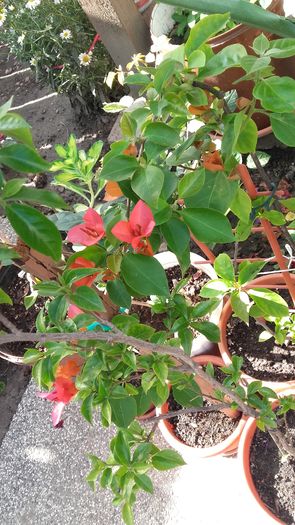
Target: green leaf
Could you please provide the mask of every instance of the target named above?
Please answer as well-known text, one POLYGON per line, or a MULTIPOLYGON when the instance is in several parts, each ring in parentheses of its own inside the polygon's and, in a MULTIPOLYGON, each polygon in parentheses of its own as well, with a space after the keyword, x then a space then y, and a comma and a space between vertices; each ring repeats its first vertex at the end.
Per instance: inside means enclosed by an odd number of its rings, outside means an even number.
POLYGON ((139 167, 139 165, 136 158, 126 155, 117 155, 109 160, 103 166, 102 170, 100 174, 101 178, 108 180, 121 181, 131 178, 132 176, 139 167))
POLYGON ((248 239, 251 233, 251 232, 253 225, 252 221, 245 223, 241 221, 239 221, 237 225, 235 233, 236 241, 238 242, 242 242, 248 239))
POLYGON ((239 267, 239 274, 238 281, 240 285, 246 284, 247 283, 255 278, 265 265, 266 263, 263 261, 252 262, 252 263, 248 261, 244 261, 239 267))
POLYGON ((34 290, 38 291, 38 295, 40 296, 44 296, 45 297, 50 296, 54 297, 60 293, 61 286, 56 282, 52 281, 42 281, 42 282, 34 286, 34 290))
POLYGON ((295 38, 285 38, 283 39, 276 39, 272 41, 269 42, 269 47, 266 54, 267 55, 273 58, 287 58, 295 55, 295 38))
POLYGON ((156 453, 152 458, 152 464, 155 469, 162 471, 167 470, 181 466, 185 464, 185 463, 181 456, 175 451, 169 449, 165 449, 156 453))
POLYGON ((289 77, 284 77, 272 76, 272 77, 261 79, 256 85, 253 91, 254 96, 261 101, 262 106, 267 110, 277 113, 284 113, 293 112, 295 108, 295 99, 294 95, 295 89, 295 80, 289 77))
POLYGON ((4 199, 7 199, 13 196, 18 193, 21 187, 25 184, 26 180, 25 178, 16 178, 8 181, 5 185, 3 189, 1 197, 4 199))
POLYGON ((226 213, 237 191, 238 187, 237 181, 230 181, 224 174, 220 172, 217 175, 216 172, 205 171, 205 181, 203 186, 197 194, 185 200, 186 207, 199 208, 208 208, 217 210, 224 214, 226 213))
POLYGON ((206 56, 204 52, 198 49, 197 49, 190 54, 188 60, 188 65, 189 69, 198 68, 204 67, 206 62, 206 56))
POLYGON ((160 195, 163 187, 164 181, 164 175, 163 171, 159 168, 153 165, 149 165, 145 168, 140 168, 135 174, 131 182, 131 186, 134 192, 143 200, 151 206, 157 207, 160 195))
POLYGON ((225 216, 216 210, 205 208, 200 208, 196 209, 186 209, 181 212, 185 222, 192 232, 195 237, 200 241, 206 243, 216 242, 221 243, 229 243, 235 241, 229 221, 225 216))
POLYGON ((242 222, 246 223, 249 221, 249 217, 252 209, 252 202, 250 198, 246 192, 243 189, 239 188, 238 189, 233 200, 230 205, 231 210, 242 222))
POLYGON ((189 231, 187 227, 184 222, 180 220, 176 217, 172 217, 171 219, 161 226, 161 231, 164 236, 167 243, 169 249, 178 257, 182 255, 188 246, 190 241, 190 236, 189 231))
POLYGON ((211 38, 219 32, 225 27, 227 22, 229 18, 229 14, 218 14, 205 17, 201 20, 191 29, 189 37, 185 45, 186 56, 189 57, 195 50, 199 48, 211 38))
POLYGON ((229 281, 229 283, 233 283, 235 280, 235 275, 234 268, 232 262, 230 258, 227 254, 221 254, 215 259, 214 264, 214 268, 218 276, 227 281, 229 281))
POLYGON ((258 307, 265 315, 270 316, 281 318, 289 315, 289 309, 287 304, 285 300, 281 296, 276 293, 264 288, 259 288, 255 289, 248 290, 248 294, 258 307))
POLYGON ((178 188, 178 193, 180 198, 187 198, 192 196, 199 192, 203 186, 205 181, 205 169, 203 168, 198 169, 198 170, 185 174, 183 178, 179 181, 178 188))
POLYGON ((241 292, 237 291, 236 291, 232 293, 231 298, 231 305, 234 312, 236 316, 243 320, 248 326, 249 324, 249 319, 250 301, 249 297, 247 293, 242 291, 241 292))
POLYGON ((218 326, 211 322, 207 321, 199 321, 201 322, 196 322, 192 323, 192 326, 202 334, 210 341, 215 342, 219 342, 220 340, 220 332, 218 326))
MULTIPOLYGON (((9 100, 2 105, 0 107, 0 118, 7 114, 7 113, 11 107, 13 99, 13 97, 12 96, 9 100)), ((1 132, 1 127, 0 130, 1 132)))
POLYGON ((286 221, 284 215, 280 212, 275 210, 271 210, 269 211, 265 211, 263 212, 262 217, 266 219, 274 225, 279 226, 284 225, 286 221))
POLYGON ((112 420, 117 427, 127 428, 137 415, 137 405, 134 397, 116 398, 110 397, 109 400, 112 410, 112 420))
POLYGON ((122 259, 121 272, 122 276, 126 284, 133 290, 142 296, 149 295, 158 295, 167 297, 169 293, 167 278, 164 270, 160 263, 155 258, 137 254, 128 254, 122 259))
POLYGON ((5 263, 11 264, 11 260, 17 258, 19 258, 19 254, 14 250, 8 247, 9 246, 1 245, 0 243, 0 261, 3 266, 7 264, 5 263))
POLYGON ((29 146, 33 146, 33 142, 32 137, 30 130, 30 126, 25 120, 22 116, 16 113, 8 113, 1 117, 0 118, 0 129, 1 133, 13 138, 29 146))
POLYGON ((233 44, 227 46, 214 56, 207 62, 205 67, 201 71, 199 75, 200 79, 217 75, 224 72, 229 68, 234 67, 239 67, 241 60, 241 58, 247 55, 247 52, 244 46, 240 44, 233 44))
POLYGON ((153 494, 154 490, 153 489, 153 484, 151 478, 145 474, 135 474, 134 477, 134 479, 138 486, 143 490, 149 493, 153 494))
POLYGON ((158 144, 166 148, 172 147, 176 145, 179 141, 179 132, 174 129, 168 125, 161 122, 154 122, 148 124, 145 129, 144 134, 145 138, 149 139, 151 141, 156 144, 158 144))
POLYGON ((270 48, 270 44, 271 44, 268 38, 262 33, 259 36, 254 39, 253 44, 253 48, 256 54, 261 55, 262 55, 270 48))
POLYGON ((0 164, 3 164, 16 171, 26 173, 37 173, 45 171, 49 169, 50 165, 37 153, 35 149, 23 144, 17 144, 4 147, 0 150, 0 164))
POLYGON ((289 113, 291 114, 285 113, 275 113, 270 116, 271 125, 273 130, 274 135, 283 143, 291 147, 295 147, 295 117, 294 113, 289 113))
POLYGON ((168 377, 168 367, 166 363, 159 361, 154 363, 153 368, 155 374, 162 384, 165 385, 166 382, 168 377))
POLYGON ((93 418, 93 406, 94 394, 90 394, 84 399, 81 405, 81 412, 84 418, 91 424, 92 424, 93 418))
POLYGON ((113 451, 114 456, 116 461, 123 465, 129 465, 131 460, 130 451, 130 449, 127 441, 122 431, 119 431, 114 441, 115 445, 113 451))
POLYGON ((74 293, 70 295, 70 301, 80 308, 87 311, 93 311, 100 312, 105 311, 102 301, 96 292, 92 289, 87 286, 80 286, 74 293))
POLYGON ((110 298, 116 305, 129 309, 131 305, 131 297, 124 284, 120 279, 117 279, 112 281, 108 281, 107 286, 107 291, 110 298))
POLYGON ((156 90, 160 93, 169 80, 174 76, 178 69, 182 67, 181 63, 174 60, 166 59, 157 67, 155 72, 154 79, 154 86, 156 90))
POLYGON ((50 256, 56 261, 60 260, 62 248, 62 240, 59 232, 54 224, 50 220, 35 209, 29 206, 22 204, 14 203, 5 207, 7 216, 12 226, 17 234, 27 245, 43 254, 50 256))
POLYGON ((235 119, 234 127, 235 135, 236 133, 235 151, 241 153, 246 153, 255 152, 257 143, 258 136, 258 132, 256 124, 253 120, 248 118, 247 116, 240 113, 242 118, 237 127, 237 119, 235 119))
POLYGON ((137 127, 137 123, 130 113, 126 112, 125 112, 121 118, 120 125, 121 130, 123 135, 123 137, 128 137, 132 138, 136 135, 137 127))
POLYGON ((42 354, 39 350, 35 349, 27 349, 24 355, 23 356, 23 362, 28 365, 32 365, 38 361, 42 356, 42 354))
POLYGON ((126 525, 134 525, 134 519, 132 509, 130 504, 126 502, 123 506, 122 509, 122 517, 126 525))
POLYGON ((37 203, 50 208, 57 209, 64 209, 68 208, 68 206, 62 197, 57 193, 51 190, 46 190, 28 187, 22 187, 18 192, 13 195, 13 200, 18 200, 37 203))
POLYGON ((9 296, 1 287, 0 289, 0 304, 7 304, 12 305, 13 303, 12 299, 9 296))
POLYGON ((221 280, 211 280, 203 286, 200 292, 200 296, 204 298, 217 298, 221 297, 228 292, 229 288, 228 284, 221 280))
POLYGON ((284 199, 280 201, 281 204, 289 210, 295 212, 295 198, 290 198, 288 199, 284 199))
POLYGON ((68 304, 65 296, 58 296, 48 304, 48 313, 50 321, 54 324, 57 325, 63 321, 67 312, 68 306, 68 304))

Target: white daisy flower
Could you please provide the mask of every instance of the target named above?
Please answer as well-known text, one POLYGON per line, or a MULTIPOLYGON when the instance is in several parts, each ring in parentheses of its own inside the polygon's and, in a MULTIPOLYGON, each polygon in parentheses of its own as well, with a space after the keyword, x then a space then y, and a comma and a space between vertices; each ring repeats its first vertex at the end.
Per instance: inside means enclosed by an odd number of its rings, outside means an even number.
POLYGON ((0 13, 0 27, 2 26, 5 21, 7 16, 6 14, 6 10, 4 8, 0 13))
POLYGON ((15 6, 13 5, 9 5, 8 8, 8 10, 12 12, 13 11, 15 10, 15 6))
POLYGON ((72 34, 70 30, 68 29, 64 29, 60 34, 61 39, 64 40, 70 40, 72 38, 72 34))
POLYGON ((30 64, 35 67, 37 66, 37 59, 33 57, 30 61, 30 64))
POLYGON ((90 64, 92 57, 92 52, 90 51, 88 52, 86 52, 79 54, 79 57, 80 65, 87 66, 90 64))
POLYGON ((54 0, 54 4, 57 5, 61 3, 61 0, 54 0))
POLYGON ((22 45, 24 41, 25 37, 25 33, 23 33, 18 37, 17 42, 18 44, 22 45))
POLYGON ((40 5, 41 1, 42 0, 28 0, 26 4, 25 3, 25 7, 31 10, 33 10, 40 5))

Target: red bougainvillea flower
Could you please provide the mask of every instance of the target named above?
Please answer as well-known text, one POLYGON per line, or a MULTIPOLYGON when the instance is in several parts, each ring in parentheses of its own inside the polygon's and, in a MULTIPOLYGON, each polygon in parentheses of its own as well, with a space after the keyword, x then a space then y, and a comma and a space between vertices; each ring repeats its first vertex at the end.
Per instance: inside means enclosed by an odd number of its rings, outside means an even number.
POLYGON ((76 317, 78 315, 83 313, 83 311, 75 305, 71 304, 70 303, 68 310, 68 317, 72 319, 76 317))
MULTIPOLYGON (((90 268, 95 268, 95 265, 96 266, 94 262, 89 260, 82 257, 77 257, 73 263, 69 265, 71 269, 90 268)), ((98 274, 99 273, 95 273, 95 274, 88 276, 82 278, 74 283, 74 286, 78 287, 81 286, 91 286, 95 279, 98 274)))
POLYGON ((60 378, 71 379, 74 377, 76 377, 78 373, 79 373, 84 362, 83 358, 79 355, 77 354, 73 354, 75 355, 67 356, 62 359, 58 366, 56 374, 56 378, 60 378))
POLYGON ((93 209, 89 208, 83 217, 84 223, 75 226, 69 230, 67 238, 68 241, 74 244, 80 244, 86 246, 94 245, 104 237, 105 233, 102 217, 93 209))
POLYGON ((217 150, 212 153, 207 153, 202 155, 203 164, 204 168, 205 168, 210 171, 224 171, 224 165, 220 154, 217 150))
POLYGON ((61 417, 65 406, 74 397, 77 392, 74 382, 70 379, 62 377, 58 377, 55 381, 53 390, 50 392, 42 392, 38 394, 39 397, 55 402, 51 417, 52 417, 53 426, 58 427, 62 426, 62 421, 61 417))
POLYGON ((131 244, 135 251, 140 252, 144 246, 143 240, 150 236, 154 228, 155 224, 153 215, 149 207, 140 199, 131 212, 129 221, 119 221, 112 229, 112 234, 120 240, 131 244))

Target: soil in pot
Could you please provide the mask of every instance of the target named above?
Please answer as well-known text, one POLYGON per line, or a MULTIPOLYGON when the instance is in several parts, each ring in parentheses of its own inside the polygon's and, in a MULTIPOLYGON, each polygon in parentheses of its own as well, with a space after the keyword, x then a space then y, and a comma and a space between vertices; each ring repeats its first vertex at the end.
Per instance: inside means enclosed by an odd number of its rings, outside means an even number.
MULTIPOLYGON (((23 303, 23 298, 29 293, 29 282, 24 278, 18 278, 19 269, 11 268, 2 270, 5 274, 2 279, 1 286, 12 299, 14 304, 12 305, 1 304, 1 313, 19 329, 25 332, 33 331, 36 317, 45 301, 39 300, 28 310, 26 310, 23 303)), ((31 367, 16 365, 0 359, 0 379, 3 389, 0 395, 0 444, 5 434, 18 405, 29 381, 31 373, 31 367)), ((21 343, 9 344, 1 347, 2 350, 17 356, 23 355, 25 350, 30 344, 19 342, 21 343)), ((0 322, 0 330, 7 331, 7 330, 0 322)))
MULTIPOLYGON (((282 458, 282 455, 269 434, 258 430, 255 432, 250 451, 250 467, 254 483, 260 497, 270 510, 287 525, 295 525, 295 458, 289 457, 282 458)), ((288 429, 287 435, 289 443, 295 447, 295 411, 290 411, 286 416, 288 429)), ((282 426, 282 432, 286 432, 285 421, 282 426)))
POLYGON ((272 338, 264 342, 259 342, 259 336, 263 329, 261 326, 257 325, 254 319, 250 318, 249 328, 242 320, 232 317, 227 327, 227 337, 229 350, 232 355, 241 356, 244 360, 242 369, 247 374, 259 380, 279 382, 295 380, 295 345, 281 346, 276 344, 272 338))
MULTIPOLYGON (((196 305, 200 300, 199 294, 201 289, 210 279, 207 275, 193 266, 190 267, 183 278, 191 277, 186 284, 179 292, 193 305, 196 305)), ((148 325, 152 327, 157 331, 167 330, 163 322, 167 314, 152 314, 151 308, 141 305, 133 304, 130 313, 136 313, 139 317, 140 322, 148 325)), ((168 282, 170 293, 175 286, 182 278, 181 270, 178 265, 165 270, 168 282)), ((147 302, 149 299, 143 299, 142 302, 147 302)))
MULTIPOLYGON (((201 413, 203 412, 183 414, 169 418, 168 420, 173 427, 176 437, 188 446, 202 448, 207 448, 215 446, 222 442, 230 436, 238 425, 240 417, 234 419, 227 416, 224 412, 218 411, 211 411, 213 412, 201 413)), ((181 410, 183 408, 174 398, 171 391, 168 401, 169 411, 181 410)), ((220 369, 214 366, 215 376, 217 380, 222 381, 225 376, 220 369)), ((212 402, 208 400, 204 400, 204 406, 212 406, 212 402)))

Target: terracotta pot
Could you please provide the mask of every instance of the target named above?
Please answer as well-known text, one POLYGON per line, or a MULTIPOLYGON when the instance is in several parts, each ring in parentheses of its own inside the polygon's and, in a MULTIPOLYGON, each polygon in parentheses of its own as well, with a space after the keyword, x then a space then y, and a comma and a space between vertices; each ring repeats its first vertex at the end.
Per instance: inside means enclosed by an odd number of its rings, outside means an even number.
MULTIPOLYGON (((243 415, 232 435, 217 445, 211 447, 203 448, 192 447, 185 444, 175 435, 174 428, 168 420, 161 420, 159 424, 159 428, 163 436, 169 445, 180 453, 186 462, 190 462, 200 458, 211 457, 221 455, 231 455, 236 452, 241 433, 244 427, 246 419, 243 415)), ((208 355, 193 357, 194 361, 202 365, 207 365, 210 361, 213 365, 220 366, 224 366, 223 360, 219 357, 208 355)), ((156 415, 168 413, 168 404, 167 402, 161 407, 156 409, 156 415)), ((204 383, 200 381, 198 377, 196 380, 202 389, 204 387, 204 383)), ((210 387, 210 394, 212 391, 212 387, 210 387)), ((207 386, 205 384, 205 390, 207 390, 207 386)))
POLYGON ((142 415, 136 417, 139 421, 143 421, 153 417, 156 415, 156 407, 155 409, 154 405, 151 405, 150 409, 142 415))
MULTIPOLYGON (((220 326, 220 336, 219 349, 223 360, 226 365, 230 365, 232 361, 232 357, 230 353, 227 341, 227 324, 233 312, 229 301, 228 300, 223 309, 220 319, 219 328, 220 326)), ((276 285, 285 284, 282 274, 271 274, 273 275, 264 276, 256 279, 248 285, 252 287, 267 287, 269 285, 276 285)), ((263 385, 268 387, 277 392, 281 389, 284 389, 294 385, 295 387, 295 378, 294 381, 274 382, 276 381, 262 381, 263 385)), ((258 379, 243 373, 241 379, 244 384, 247 384, 258 379)), ((291 277, 295 282, 295 275, 291 277)))
MULTIPOLYGON (((190 257, 191 261, 191 265, 195 267, 196 269, 201 270, 212 279, 216 279, 217 276, 213 267, 210 263, 205 263, 205 259, 199 255, 191 252, 190 257), (205 264, 198 264, 193 261, 201 262, 205 264)), ((214 344, 209 341, 204 335, 200 334, 193 340, 192 351, 192 355, 198 355, 206 353, 211 352, 214 344)), ((172 252, 166 251, 155 255, 155 258, 160 262, 164 269, 167 269, 179 265, 178 261, 176 257, 172 252)), ((222 309, 222 302, 216 307, 216 308, 210 315, 209 321, 213 323, 218 325, 219 321, 222 309)))
MULTIPOLYGON (((255 418, 249 418, 243 430, 238 448, 238 457, 239 467, 242 473, 242 478, 245 488, 253 503, 257 508, 257 523, 261 523, 262 519, 268 517, 269 521, 269 525, 276 524, 280 524, 284 525, 284 522, 274 515, 262 500, 259 495, 254 483, 250 467, 250 451, 253 438, 257 427, 255 418), (259 513, 261 513, 261 520, 260 518, 259 513)), ((289 389, 281 389, 280 393, 285 396, 295 394, 295 388, 289 389)), ((274 408, 278 403, 274 403, 274 408)))

